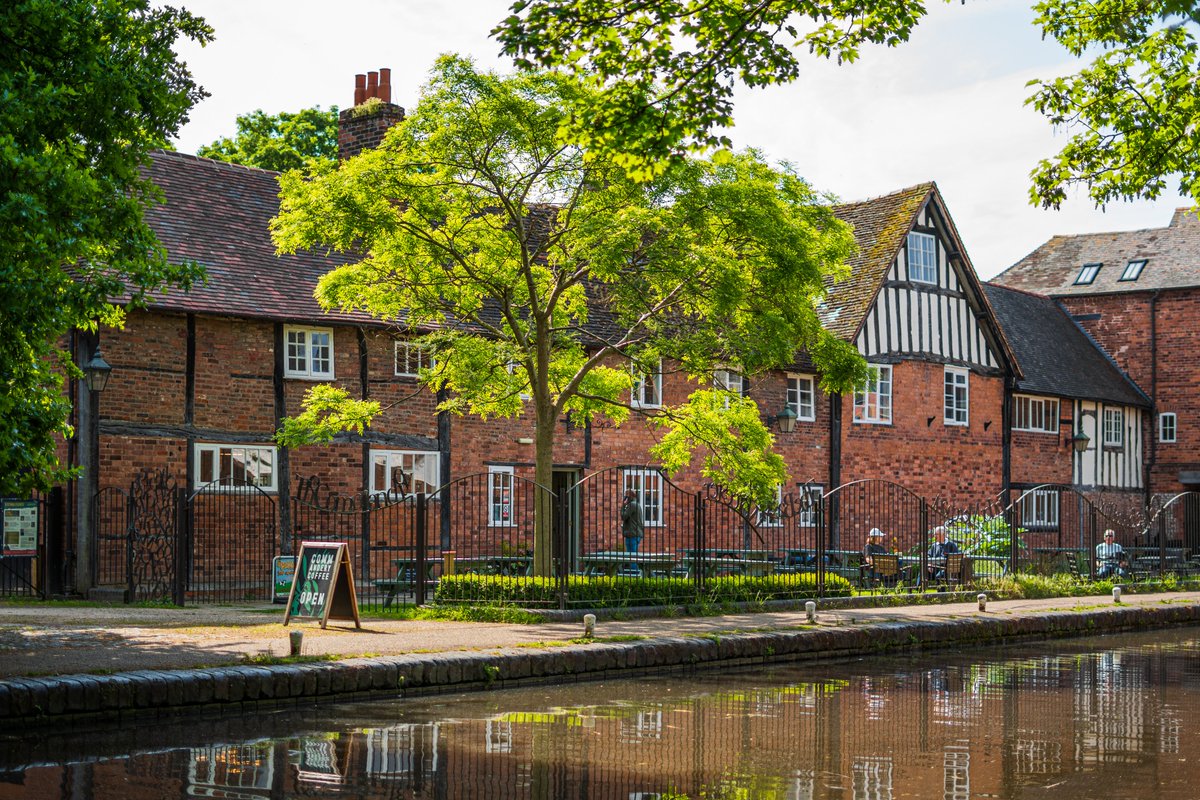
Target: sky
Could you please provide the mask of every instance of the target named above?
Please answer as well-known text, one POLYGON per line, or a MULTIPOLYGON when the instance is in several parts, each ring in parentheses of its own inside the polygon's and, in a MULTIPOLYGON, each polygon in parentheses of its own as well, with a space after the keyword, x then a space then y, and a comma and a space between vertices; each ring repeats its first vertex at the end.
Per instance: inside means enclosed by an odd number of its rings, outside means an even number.
MULTIPOLYGON (((1028 81, 1074 72, 1080 65, 1055 43, 1041 40, 1028 0, 969 0, 963 3, 928 0, 929 13, 908 42, 895 48, 869 47, 855 64, 841 65, 804 55, 802 76, 792 84, 738 92, 731 138, 736 148, 756 147, 773 159, 790 162, 816 188, 849 202, 869 198, 930 180, 936 181, 978 275, 988 280, 1054 235, 1164 227, 1176 207, 1192 205, 1173 192, 1153 202, 1118 203, 1097 210, 1080 190, 1057 212, 1029 205, 1029 170, 1066 143, 1066 136, 1025 105, 1028 81)), ((184 153, 234 133, 236 116, 257 109, 275 113, 315 106, 351 106, 355 74, 391 67, 393 103, 412 108, 436 56, 449 51, 472 56, 480 67, 511 71, 488 32, 507 14, 509 0, 177 0, 215 28, 216 40, 204 48, 184 43, 178 51, 210 95, 194 108, 175 145, 184 153)))

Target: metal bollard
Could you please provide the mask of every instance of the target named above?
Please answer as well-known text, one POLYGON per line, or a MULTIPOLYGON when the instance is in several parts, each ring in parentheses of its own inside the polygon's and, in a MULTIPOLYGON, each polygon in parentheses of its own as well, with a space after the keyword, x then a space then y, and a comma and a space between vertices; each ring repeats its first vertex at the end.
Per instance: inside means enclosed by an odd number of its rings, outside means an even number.
POLYGON ((805 605, 806 615, 807 621, 810 623, 816 623, 816 603, 813 601, 808 601, 805 605))
POLYGON ((299 630, 293 630, 289 632, 290 648, 290 656, 300 656, 302 648, 303 631, 299 630))
POLYGON ((584 638, 594 638, 595 632, 596 616, 593 614, 585 614, 583 618, 584 626, 584 638))
POLYGON ((1119 586, 1113 586, 1112 592, 1113 602, 1119 604, 1122 602, 1121 599, 1122 588, 1119 586))
POLYGON ((986 611, 987 594, 983 593, 979 593, 977 596, 978 610, 982 612, 986 611))

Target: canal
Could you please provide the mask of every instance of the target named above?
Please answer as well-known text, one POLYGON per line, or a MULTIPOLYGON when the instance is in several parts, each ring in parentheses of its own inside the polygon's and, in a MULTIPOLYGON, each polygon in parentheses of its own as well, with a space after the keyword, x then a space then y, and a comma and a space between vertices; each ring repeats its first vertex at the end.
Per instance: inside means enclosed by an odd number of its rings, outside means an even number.
POLYGON ((932 655, 583 683, 239 714, 175 721, 148 720, 117 727, 29 732, 0 736, 0 800, 23 798, 392 798, 696 800, 799 800, 1000 799, 1107 800, 1126 798, 1192 799, 1200 795, 1200 630, 1187 629, 932 655))

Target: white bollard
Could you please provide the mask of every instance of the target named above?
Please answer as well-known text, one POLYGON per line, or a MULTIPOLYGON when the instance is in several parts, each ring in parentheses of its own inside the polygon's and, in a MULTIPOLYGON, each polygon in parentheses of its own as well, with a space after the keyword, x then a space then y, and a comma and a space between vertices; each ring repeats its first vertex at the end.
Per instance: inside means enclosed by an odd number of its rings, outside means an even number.
POLYGON ((293 630, 289 632, 290 648, 290 656, 300 656, 302 649, 303 631, 299 630, 293 630))
POLYGON ((979 593, 977 596, 978 610, 982 612, 986 611, 987 594, 983 593, 979 593))
POLYGON ((585 614, 583 618, 584 626, 584 638, 594 638, 595 632, 596 616, 593 614, 585 614))
POLYGON ((1113 602, 1119 604, 1121 603, 1121 596, 1122 590, 1120 586, 1113 586, 1112 592, 1113 602))
POLYGON ((816 619, 816 603, 813 601, 807 601, 805 605, 806 615, 807 621, 810 623, 815 623, 816 619))

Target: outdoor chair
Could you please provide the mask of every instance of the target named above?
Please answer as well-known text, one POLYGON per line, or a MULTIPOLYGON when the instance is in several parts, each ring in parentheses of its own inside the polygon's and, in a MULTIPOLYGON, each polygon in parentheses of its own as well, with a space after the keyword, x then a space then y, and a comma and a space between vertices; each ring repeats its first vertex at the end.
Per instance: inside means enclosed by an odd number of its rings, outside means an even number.
POLYGON ((900 559, 898 555, 889 554, 872 555, 872 565, 863 565, 864 583, 873 588, 880 586, 895 586, 901 576, 900 559))
POLYGON ((953 553, 946 556, 944 571, 942 578, 942 582, 949 587, 957 587, 962 583, 964 560, 964 554, 960 553, 953 553))

